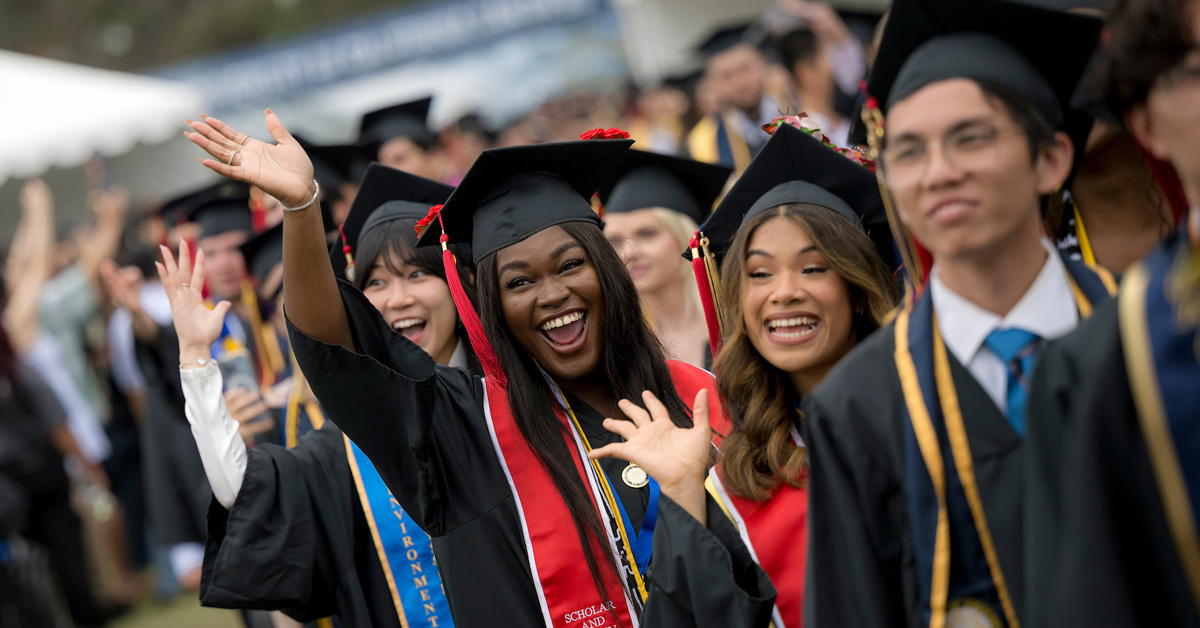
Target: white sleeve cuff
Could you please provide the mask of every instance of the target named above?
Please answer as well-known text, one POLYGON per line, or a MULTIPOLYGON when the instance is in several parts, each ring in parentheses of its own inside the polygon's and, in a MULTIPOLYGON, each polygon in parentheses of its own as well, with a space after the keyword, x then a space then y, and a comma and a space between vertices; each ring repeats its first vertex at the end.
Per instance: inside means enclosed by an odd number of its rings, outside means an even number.
POLYGON ((231 508, 241 488, 247 465, 246 446, 238 431, 239 425, 228 411, 222 392, 223 380, 219 369, 213 361, 202 367, 191 369, 179 369, 185 401, 185 413, 198 448, 214 497, 226 508, 231 508))

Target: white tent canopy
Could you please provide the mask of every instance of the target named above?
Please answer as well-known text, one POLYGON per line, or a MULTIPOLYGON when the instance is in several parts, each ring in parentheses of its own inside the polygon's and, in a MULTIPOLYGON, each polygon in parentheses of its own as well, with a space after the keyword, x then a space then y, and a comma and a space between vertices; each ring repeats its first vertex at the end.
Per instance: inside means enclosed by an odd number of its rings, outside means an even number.
POLYGON ((167 140, 183 132, 183 119, 200 111, 200 98, 194 90, 186 86, 160 79, 93 68, 0 50, 0 84, 4 85, 5 98, 0 99, 0 116, 7 124, 4 141, 0 143, 0 183, 9 178, 37 175, 51 167, 71 167, 80 165, 92 155, 114 156, 126 152, 139 143, 152 144, 167 140))

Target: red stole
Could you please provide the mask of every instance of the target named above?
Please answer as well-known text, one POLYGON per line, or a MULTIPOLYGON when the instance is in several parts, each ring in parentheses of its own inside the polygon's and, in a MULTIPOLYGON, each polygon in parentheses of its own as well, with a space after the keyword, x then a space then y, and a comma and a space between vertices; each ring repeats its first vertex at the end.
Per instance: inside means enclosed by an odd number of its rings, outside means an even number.
POLYGON ((720 463, 710 471, 706 486, 736 525, 753 558, 769 576, 777 591, 773 620, 774 628, 795 628, 801 626, 802 607, 808 537, 807 522, 808 497, 806 488, 796 488, 782 484, 768 500, 760 502, 732 495, 725 488, 720 478, 720 463))
MULTIPOLYGON (((580 476, 609 534, 607 551, 596 551, 597 556, 609 556, 620 577, 602 564, 603 580, 607 595, 602 599, 591 578, 583 550, 569 512, 546 470, 522 437, 508 404, 505 388, 490 378, 485 378, 486 413, 494 447, 515 499, 534 581, 546 628, 592 628, 618 625, 639 627, 638 614, 646 596, 643 575, 638 572, 628 540, 636 531, 625 530, 615 506, 617 497, 601 469, 586 458, 586 443, 561 397, 555 403, 555 414, 564 428, 564 437, 580 476)), ((689 408, 700 388, 708 388, 714 430, 724 433, 728 425, 717 397, 711 374, 686 364, 668 361, 677 393, 689 408)))

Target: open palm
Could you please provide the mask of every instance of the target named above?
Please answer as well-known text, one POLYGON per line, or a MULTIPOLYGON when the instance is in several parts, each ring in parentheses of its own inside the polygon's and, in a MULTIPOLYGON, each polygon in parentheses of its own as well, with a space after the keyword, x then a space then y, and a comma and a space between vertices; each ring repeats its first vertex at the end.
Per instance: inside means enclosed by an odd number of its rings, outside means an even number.
POLYGON ((693 427, 683 429, 673 424, 665 407, 649 390, 643 393, 644 409, 627 400, 621 400, 619 407, 631 421, 605 419, 603 427, 623 437, 626 442, 610 444, 589 453, 589 457, 594 459, 612 457, 634 462, 663 486, 664 493, 669 493, 671 487, 702 479, 706 473, 711 449, 711 432, 707 390, 701 390, 695 398, 693 409, 693 427))
POLYGON ((185 136, 208 153, 214 159, 202 159, 201 163, 221 175, 255 185, 288 206, 296 207, 309 201, 315 192, 313 178, 313 165, 304 150, 271 110, 266 109, 266 128, 277 144, 268 144, 239 132, 215 118, 202 115, 202 121, 186 120, 194 132, 185 132, 185 136))
POLYGON ((170 302, 174 324, 181 349, 189 347, 207 349, 219 338, 226 314, 232 305, 229 301, 222 301, 210 310, 203 298, 201 290, 204 278, 204 254, 202 250, 197 252, 194 266, 190 261, 189 248, 186 241, 181 241, 178 264, 168 247, 160 246, 163 261, 155 264, 170 302))

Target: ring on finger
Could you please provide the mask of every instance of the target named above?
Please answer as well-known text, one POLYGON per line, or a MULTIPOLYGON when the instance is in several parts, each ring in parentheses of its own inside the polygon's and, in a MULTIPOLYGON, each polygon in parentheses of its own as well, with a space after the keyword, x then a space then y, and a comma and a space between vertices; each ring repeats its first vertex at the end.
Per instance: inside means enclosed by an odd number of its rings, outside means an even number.
POLYGON ((249 139, 250 139, 248 135, 245 135, 238 145, 241 146, 249 139))
POLYGON ((188 288, 190 287, 190 283, 186 282, 182 282, 180 285, 184 288, 188 288))
POLYGON ((232 166, 232 162, 235 155, 239 152, 238 150, 234 150, 231 154, 227 163, 227 165, 228 165, 232 166))

